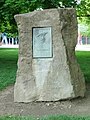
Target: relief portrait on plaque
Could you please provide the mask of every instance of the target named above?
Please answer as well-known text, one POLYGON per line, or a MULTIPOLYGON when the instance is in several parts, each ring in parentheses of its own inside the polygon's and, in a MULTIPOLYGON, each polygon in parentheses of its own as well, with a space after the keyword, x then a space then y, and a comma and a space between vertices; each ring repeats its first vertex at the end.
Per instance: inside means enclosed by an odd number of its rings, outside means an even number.
POLYGON ((33 31, 33 35, 32 39, 33 37, 32 41, 33 39, 32 45, 33 43, 33 58, 48 58, 52 57, 52 37, 51 33, 52 35, 51 31, 51 27, 40 27, 36 28, 36 27, 32 29, 33 31))

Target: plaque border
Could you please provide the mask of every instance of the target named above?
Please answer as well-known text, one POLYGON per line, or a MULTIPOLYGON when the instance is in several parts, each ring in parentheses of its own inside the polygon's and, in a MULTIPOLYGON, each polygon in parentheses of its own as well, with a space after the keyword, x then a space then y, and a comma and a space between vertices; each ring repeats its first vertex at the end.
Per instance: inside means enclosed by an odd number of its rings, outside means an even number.
POLYGON ((53 58, 53 33, 52 26, 44 26, 42 27, 32 27, 32 58, 35 59, 44 59, 42 58, 46 59, 49 58, 53 58), (51 57, 34 57, 33 54, 33 29, 36 28, 49 28, 47 27, 51 27, 51 33, 52 45, 52 53, 51 57))

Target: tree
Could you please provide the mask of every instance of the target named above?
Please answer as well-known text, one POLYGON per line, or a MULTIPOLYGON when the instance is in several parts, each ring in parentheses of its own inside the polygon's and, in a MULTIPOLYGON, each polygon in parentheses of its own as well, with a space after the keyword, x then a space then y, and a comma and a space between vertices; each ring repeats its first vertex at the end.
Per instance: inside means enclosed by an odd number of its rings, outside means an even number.
POLYGON ((79 20, 81 20, 81 23, 84 18, 84 21, 88 24, 90 24, 90 0, 81 0, 81 2, 78 6, 77 4, 77 15, 79 18, 79 20))
POLYGON ((82 35, 89 36, 90 36, 90 0, 81 0, 81 2, 78 6, 77 4, 77 15, 79 19, 79 25, 80 23, 82 27, 83 26, 87 29, 85 31, 83 30, 81 31, 82 35))
POLYGON ((87 22, 88 17, 87 19, 87 17, 83 17, 82 19, 78 19, 78 24, 80 33, 84 36, 86 36, 90 37, 90 22, 87 22))
POLYGON ((1 30, 0 31, 2 32, 6 31, 7 32, 11 32, 13 34, 17 32, 16 21, 15 23, 14 15, 22 13, 26 13, 34 10, 38 8, 48 9, 49 8, 67 7, 75 7, 77 5, 77 1, 75 0, 0 0, 0 26, 1 30))
POLYGON ((81 2, 78 6, 77 4, 77 13, 79 17, 90 17, 90 0, 81 0, 81 2))

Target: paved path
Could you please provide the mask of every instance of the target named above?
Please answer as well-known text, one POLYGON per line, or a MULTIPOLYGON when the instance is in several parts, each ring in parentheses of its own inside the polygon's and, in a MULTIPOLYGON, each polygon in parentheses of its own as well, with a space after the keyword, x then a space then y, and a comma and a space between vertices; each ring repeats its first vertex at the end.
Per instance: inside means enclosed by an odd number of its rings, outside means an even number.
POLYGON ((90 45, 76 45, 76 46, 75 50, 78 51, 90 51, 90 45))
POLYGON ((20 46, 18 45, 1 45, 0 48, 18 48, 20 46))

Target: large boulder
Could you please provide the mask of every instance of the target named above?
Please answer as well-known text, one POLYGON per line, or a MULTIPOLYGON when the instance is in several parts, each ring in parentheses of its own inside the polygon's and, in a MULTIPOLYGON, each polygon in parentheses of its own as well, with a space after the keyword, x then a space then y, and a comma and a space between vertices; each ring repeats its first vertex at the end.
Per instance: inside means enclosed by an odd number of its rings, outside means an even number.
POLYGON ((18 67, 15 86, 14 89, 14 101, 17 102, 23 102, 42 101, 58 101, 58 100, 74 98, 79 96, 83 97, 85 92, 85 81, 82 73, 76 59, 75 52, 75 47, 77 42, 77 38, 78 30, 77 23, 76 10, 74 9, 69 8, 67 9, 51 9, 40 11, 36 11, 24 14, 15 15, 15 18, 18 26, 19 36, 19 52, 18 67), (44 41, 46 40, 47 42, 44 41))

